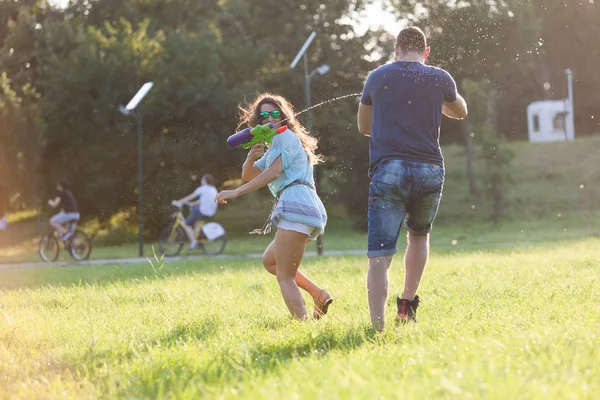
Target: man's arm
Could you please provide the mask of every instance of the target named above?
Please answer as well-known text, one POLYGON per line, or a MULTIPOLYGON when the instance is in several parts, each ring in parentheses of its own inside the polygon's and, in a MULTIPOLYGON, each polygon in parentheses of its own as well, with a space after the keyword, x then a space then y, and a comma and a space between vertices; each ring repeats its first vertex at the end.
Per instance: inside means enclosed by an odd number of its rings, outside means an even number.
POLYGON ((48 203, 52 208, 56 208, 59 205, 60 201, 60 197, 57 196, 55 199, 49 199, 48 203))
POLYGON ((366 105, 361 102, 359 105, 357 117, 357 123, 358 129, 361 134, 365 136, 370 137, 371 133, 372 119, 372 105, 366 105))
POLYGON ((464 119, 468 115, 468 111, 466 102, 463 97, 459 94, 457 94, 457 99, 453 102, 444 102, 442 110, 443 114, 450 118, 457 119, 464 119))
POLYGON ((177 200, 177 202, 182 203, 188 203, 193 199, 199 196, 194 192, 186 196, 179 200, 177 200))

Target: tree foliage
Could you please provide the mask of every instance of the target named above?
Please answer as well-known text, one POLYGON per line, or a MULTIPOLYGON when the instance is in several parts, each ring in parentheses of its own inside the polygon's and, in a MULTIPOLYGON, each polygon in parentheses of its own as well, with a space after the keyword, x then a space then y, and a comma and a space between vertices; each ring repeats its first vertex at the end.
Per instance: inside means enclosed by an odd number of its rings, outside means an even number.
MULTIPOLYGON (((33 207, 33 199, 49 195, 57 178, 70 180, 85 215, 105 217, 136 204, 137 186, 135 120, 117 113, 118 104, 125 104, 144 82, 151 81, 156 84, 141 106, 143 128, 145 214, 154 225, 165 203, 192 190, 202 173, 212 172, 221 183, 238 177, 244 152, 227 148, 224 140, 237 128, 238 106, 265 90, 288 97, 299 112, 305 108, 303 63, 290 70, 290 63, 312 30, 318 33, 307 54, 309 71, 324 63, 332 68, 326 76, 315 75, 311 82, 312 104, 361 91, 367 72, 389 59, 394 37, 379 30, 358 34, 351 21, 354 11, 362 9, 368 1, 220 0, 189 1, 173 0, 71 0, 66 9, 58 9, 41 0, 0 0, 0 175, 11 193, 21 193, 33 207)), ((563 71, 567 66, 574 70, 578 130, 597 131, 600 118, 591 119, 600 102, 600 85, 594 72, 600 60, 600 51, 590 45, 599 33, 599 4, 587 1, 559 2, 508 0, 390 0, 386 2, 404 22, 419 24, 428 34, 434 50, 431 63, 447 68, 459 79, 488 80, 497 92, 498 129, 507 138, 525 138, 525 105, 533 99, 562 96, 563 71)), ((324 199, 328 205, 342 204, 359 226, 366 226, 368 142, 355 131, 357 97, 350 97, 312 109, 313 133, 320 138, 320 151, 327 157, 322 169, 324 199)), ((460 140, 458 125, 444 121, 443 141, 460 140)))

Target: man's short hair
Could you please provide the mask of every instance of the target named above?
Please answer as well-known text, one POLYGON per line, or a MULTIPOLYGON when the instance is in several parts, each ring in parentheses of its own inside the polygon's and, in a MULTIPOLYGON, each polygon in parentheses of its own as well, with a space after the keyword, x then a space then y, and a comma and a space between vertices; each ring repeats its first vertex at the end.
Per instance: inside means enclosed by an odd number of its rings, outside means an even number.
POLYGON ((397 37, 396 44, 396 48, 402 53, 424 53, 427 46, 426 38, 424 33, 421 29, 417 27, 411 26, 401 30, 397 37))
POLYGON ((202 178, 203 179, 205 180, 206 184, 213 186, 214 186, 215 182, 215 179, 213 175, 211 174, 204 174, 202 178))

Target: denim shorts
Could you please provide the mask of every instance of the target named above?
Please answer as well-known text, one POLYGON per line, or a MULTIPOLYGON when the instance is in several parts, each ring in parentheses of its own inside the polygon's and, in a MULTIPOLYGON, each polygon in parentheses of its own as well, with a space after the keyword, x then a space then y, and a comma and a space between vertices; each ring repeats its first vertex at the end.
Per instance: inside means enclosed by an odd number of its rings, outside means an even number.
POLYGON ((186 217, 185 222, 186 225, 190 227, 194 227, 194 226, 197 222, 201 220, 205 220, 209 218, 201 213, 198 206, 196 205, 190 208, 190 214, 186 217))
POLYGON ((436 216, 442 194, 445 172, 441 166, 426 163, 398 160, 387 160, 377 167, 372 175, 369 190, 368 225, 368 257, 392 256, 397 252, 396 246, 403 220, 405 222, 407 230, 413 233, 425 235, 431 231, 433 222, 436 216))

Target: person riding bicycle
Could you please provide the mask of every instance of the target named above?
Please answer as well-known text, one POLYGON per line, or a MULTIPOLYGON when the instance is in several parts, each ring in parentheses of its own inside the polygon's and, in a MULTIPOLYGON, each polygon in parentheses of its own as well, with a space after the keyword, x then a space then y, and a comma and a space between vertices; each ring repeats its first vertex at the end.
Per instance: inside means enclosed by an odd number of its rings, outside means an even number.
POLYGON ((191 243, 188 249, 195 249, 199 248, 194 227, 198 221, 207 219, 214 216, 217 210, 218 204, 213 201, 218 192, 214 185, 215 181, 214 177, 210 174, 204 174, 201 179, 201 185, 196 188, 192 193, 179 200, 172 201, 176 205, 187 203, 190 207, 190 214, 185 221, 185 228, 187 236, 191 243), (198 196, 198 201, 189 203, 190 201, 198 196))
POLYGON ((64 241, 69 238, 73 233, 64 226, 71 222, 77 221, 81 218, 75 198, 64 181, 59 181, 56 186, 57 196, 53 199, 49 199, 48 203, 52 208, 56 208, 60 203, 61 207, 61 211, 50 219, 50 224, 56 231, 62 241, 64 241))

